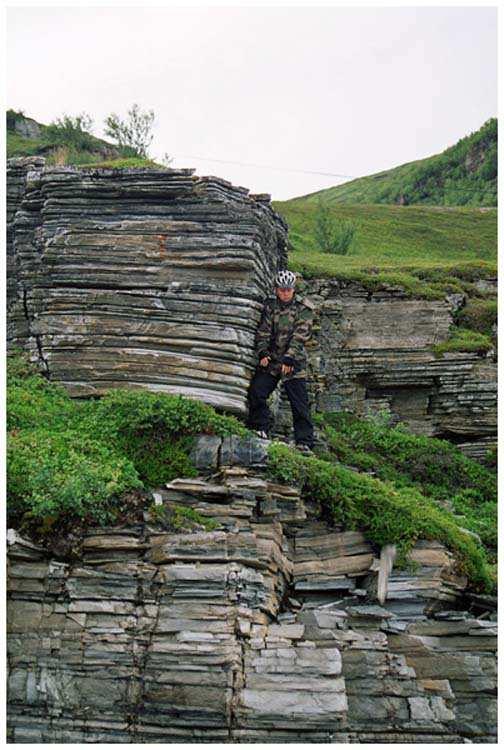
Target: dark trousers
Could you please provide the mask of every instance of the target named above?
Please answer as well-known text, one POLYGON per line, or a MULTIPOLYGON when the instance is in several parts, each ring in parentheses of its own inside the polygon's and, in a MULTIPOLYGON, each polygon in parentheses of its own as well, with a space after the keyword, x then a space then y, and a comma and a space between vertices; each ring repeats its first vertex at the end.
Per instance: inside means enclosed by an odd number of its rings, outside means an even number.
MULTIPOLYGON (((295 440, 297 444, 301 443, 313 447, 314 440, 313 425, 310 415, 306 382, 304 378, 295 378, 282 381, 292 410, 295 440)), ((281 376, 274 376, 266 372, 257 371, 253 378, 249 388, 249 417, 248 424, 251 429, 268 431, 270 424, 270 413, 267 404, 267 399, 276 387, 281 376)))

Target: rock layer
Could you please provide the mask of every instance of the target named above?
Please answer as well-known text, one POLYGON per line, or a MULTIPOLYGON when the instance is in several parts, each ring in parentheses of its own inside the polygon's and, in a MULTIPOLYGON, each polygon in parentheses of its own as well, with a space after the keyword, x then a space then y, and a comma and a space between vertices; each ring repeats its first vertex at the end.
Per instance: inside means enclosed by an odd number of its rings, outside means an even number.
MULTIPOLYGON (((81 558, 72 564, 51 559, 44 551, 9 531, 9 604, 8 608, 9 738, 12 742, 130 743, 169 742, 496 742, 496 621, 488 599, 467 612, 466 581, 455 572, 452 554, 436 542, 418 542, 412 553, 417 571, 391 571, 385 605, 377 605, 375 597, 379 553, 361 533, 330 527, 318 518, 318 508, 302 500, 296 488, 274 484, 259 470, 261 444, 250 447, 230 446, 224 456, 239 456, 248 466, 218 464, 212 476, 175 480, 154 493, 156 511, 146 512, 143 523, 130 527, 90 530, 83 542, 81 558), (190 508, 215 521, 216 529, 174 533, 155 522, 160 506, 169 509, 175 505, 190 508)), ((210 453, 207 446, 198 454, 201 464, 210 453)))
MULTIPOLYGON (((310 345, 310 388, 314 405, 321 411, 348 411, 364 416, 384 411, 390 415, 392 424, 402 422, 414 433, 447 439, 457 443, 466 454, 480 461, 489 448, 496 445, 497 423, 497 365, 494 353, 480 356, 476 353, 450 352, 437 357, 432 348, 447 339, 455 310, 463 303, 463 295, 450 295, 444 300, 407 299, 403 290, 396 287, 371 292, 358 283, 336 280, 313 280, 307 283, 306 290, 311 299, 317 301, 318 318, 315 335, 310 345)), ((281 401, 277 424, 279 432, 290 430, 290 412, 285 397, 281 401)))
MULTIPOLYGON (((97 395, 112 387, 122 386, 181 393, 241 414, 246 411, 246 391, 254 367, 253 342, 264 299, 270 292, 275 271, 285 265, 286 224, 270 207, 268 195, 254 195, 215 177, 196 177, 191 170, 102 170, 67 168, 43 169, 43 158, 11 159, 8 166, 8 341, 26 348, 54 380, 65 384, 72 396, 97 395)), ((496 363, 494 357, 456 351, 435 358, 432 348, 448 338, 454 312, 464 303, 463 295, 448 295, 445 300, 408 299, 404 291, 395 286, 372 292, 357 283, 335 279, 311 280, 304 291, 317 304, 318 324, 310 351, 310 387, 314 404, 321 410, 348 410, 364 415, 384 409, 416 433, 454 440, 469 455, 480 460, 496 442, 496 363)), ((277 428, 282 432, 290 427, 290 413, 284 399, 277 428)), ((482 292, 491 293, 493 280, 482 280, 482 292)))
POLYGON ((66 168, 41 169, 38 161, 12 160, 9 164, 12 209, 9 214, 11 278, 10 340, 27 348, 43 362, 52 379, 64 384, 73 396, 99 395, 114 386, 141 387, 191 396, 235 412, 245 412, 246 389, 252 372, 254 336, 262 307, 261 303, 280 264, 285 262, 286 226, 269 205, 269 196, 253 194, 216 177, 196 177, 191 170, 102 170, 66 168))

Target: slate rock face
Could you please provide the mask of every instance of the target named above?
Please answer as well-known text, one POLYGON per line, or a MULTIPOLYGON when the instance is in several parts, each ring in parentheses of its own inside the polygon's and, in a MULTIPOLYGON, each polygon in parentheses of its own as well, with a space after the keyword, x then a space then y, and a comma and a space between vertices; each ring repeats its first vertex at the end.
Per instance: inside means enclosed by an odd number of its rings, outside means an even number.
POLYGON ((196 177, 191 170, 99 170, 64 167, 43 169, 38 161, 9 163, 8 177, 12 183, 9 222, 11 280, 10 285, 10 340, 25 347, 46 367, 51 379, 63 383, 74 396, 100 395, 111 387, 125 386, 180 393, 235 412, 244 412, 246 391, 255 362, 252 352, 263 300, 279 267, 285 263, 286 225, 270 207, 268 195, 255 196, 216 177, 196 177))
POLYGON ((157 502, 169 509, 181 504, 218 523, 214 531, 166 531, 146 512, 144 522, 128 528, 91 529, 83 542, 81 558, 72 564, 55 559, 11 530, 8 536, 8 739, 15 743, 326 742, 369 743, 496 742, 496 622, 493 614, 461 610, 466 581, 455 573, 453 556, 439 543, 419 541, 411 554, 418 565, 415 574, 392 570, 387 601, 379 607, 373 593, 379 554, 360 532, 343 531, 318 520, 316 507, 304 502, 296 488, 272 483, 258 469, 236 465, 220 465, 210 478, 178 479, 156 491, 157 502))
MULTIPOLYGON (((333 279, 316 279, 306 282, 306 294, 317 303, 318 317, 314 336, 309 348, 309 376, 312 401, 320 411, 349 411, 362 416, 384 412, 389 414, 392 424, 402 422, 415 434, 444 438, 456 442, 467 455, 479 460, 496 444, 497 426, 497 365, 495 352, 485 355, 463 352, 450 352, 436 358, 432 347, 448 339, 455 309, 463 303, 463 295, 449 295, 443 300, 407 299, 403 290, 396 287, 371 292, 358 283, 333 279)), ((277 427, 280 433, 291 430, 290 410, 284 396, 278 410, 277 427)))

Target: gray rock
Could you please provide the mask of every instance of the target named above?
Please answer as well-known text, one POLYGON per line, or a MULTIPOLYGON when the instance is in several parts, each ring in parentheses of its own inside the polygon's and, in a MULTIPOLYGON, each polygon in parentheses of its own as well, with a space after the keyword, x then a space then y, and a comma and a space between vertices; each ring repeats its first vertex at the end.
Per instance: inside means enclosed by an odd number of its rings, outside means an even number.
POLYGON ((225 466, 231 465, 250 466, 265 464, 267 460, 268 453, 267 453, 270 442, 271 441, 256 437, 241 438, 235 435, 223 437, 220 455, 220 465, 225 466))
POLYGON ((196 440, 190 452, 190 458, 195 467, 199 470, 216 469, 219 464, 219 452, 222 441, 220 437, 212 435, 200 435, 196 440))

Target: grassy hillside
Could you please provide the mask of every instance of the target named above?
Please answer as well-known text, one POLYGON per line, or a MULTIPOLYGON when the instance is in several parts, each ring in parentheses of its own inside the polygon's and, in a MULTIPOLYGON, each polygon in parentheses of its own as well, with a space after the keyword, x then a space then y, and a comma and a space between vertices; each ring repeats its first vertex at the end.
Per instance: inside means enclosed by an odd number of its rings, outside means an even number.
POLYGON ((338 222, 352 222, 356 229, 355 238, 347 256, 324 252, 318 249, 315 235, 317 206, 314 202, 296 200, 274 203, 274 207, 285 219, 289 226, 289 268, 306 278, 327 277, 358 281, 371 291, 390 285, 400 287, 411 297, 442 300, 448 293, 465 293, 467 303, 444 349, 485 352, 495 347, 493 327, 497 318, 496 292, 493 288, 479 284, 482 279, 496 278, 497 269, 497 208, 482 208, 419 206, 355 205, 334 204, 329 207, 330 217, 338 222))
POLYGON ((422 282, 430 280, 432 289, 426 284, 420 296, 440 297, 451 288, 446 283, 456 285, 451 291, 465 291, 461 279, 471 282, 481 278, 495 276, 497 251, 497 209, 453 208, 418 206, 409 207, 366 205, 359 206, 335 205, 330 208, 330 214, 336 221, 350 221, 357 227, 354 242, 347 256, 321 252, 315 239, 316 205, 294 201, 274 203, 274 207, 285 219, 289 226, 289 268, 307 277, 335 277, 359 280, 374 285, 377 276, 392 283, 401 283, 399 276, 404 275, 405 288, 415 293, 420 291, 414 277, 422 282))
POLYGON ((351 181, 344 184, 295 199, 290 203, 313 204, 321 197, 330 204, 394 204, 409 205, 416 204, 458 206, 497 206, 497 118, 491 118, 478 131, 460 140, 440 154, 399 166, 395 168, 351 181))

